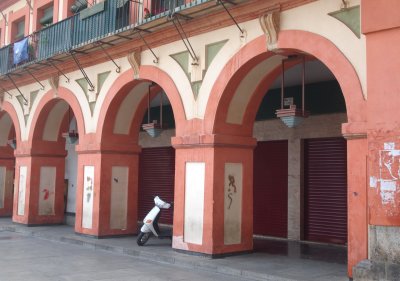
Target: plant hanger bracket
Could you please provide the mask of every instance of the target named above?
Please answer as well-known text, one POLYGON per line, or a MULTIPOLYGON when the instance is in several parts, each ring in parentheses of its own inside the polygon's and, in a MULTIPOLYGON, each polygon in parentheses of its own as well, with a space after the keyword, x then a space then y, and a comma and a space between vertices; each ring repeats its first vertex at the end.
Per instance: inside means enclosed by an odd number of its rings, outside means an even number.
POLYGON ((90 87, 89 91, 94 91, 95 88, 93 84, 90 80, 88 76, 82 67, 78 60, 73 51, 70 52, 70 53, 75 62, 85 79, 88 83, 90 87))
POLYGON ((104 43, 102 42, 96 42, 95 45, 98 45, 104 53, 108 58, 110 60, 111 60, 116 67, 116 72, 120 74, 121 68, 114 60, 103 46, 104 43))
POLYGON ((175 13, 174 13, 170 15, 170 18, 182 40, 193 61, 192 65, 198 65, 198 58, 187 36, 179 19, 180 15, 175 13))
POLYGON ((135 29, 139 36, 146 46, 150 51, 152 54, 154 58, 153 62, 158 65, 159 59, 155 54, 151 47, 150 47, 148 43, 145 39, 141 33, 144 30, 136 28, 135 29))
POLYGON ((12 79, 10 74, 6 74, 6 75, 12 83, 14 86, 18 91, 22 97, 24 101, 24 104, 27 105, 28 103, 27 99, 25 97, 19 88, 16 84, 14 80, 12 79))
POLYGON ((235 19, 230 12, 227 7, 226 7, 224 2, 226 2, 232 5, 237 5, 233 2, 228 0, 216 0, 217 4, 221 4, 224 9, 228 14, 239 30, 243 37, 244 33, 244 30, 240 27, 238 23, 235 19))
POLYGON ((24 69, 37 83, 41 86, 41 90, 44 90, 45 88, 43 84, 34 76, 32 72, 30 72, 28 68, 24 68, 24 69))
POLYGON ((70 81, 70 80, 63 71, 56 66, 53 60, 49 59, 48 61, 50 65, 54 68, 66 78, 68 80, 65 82, 69 83, 70 81))

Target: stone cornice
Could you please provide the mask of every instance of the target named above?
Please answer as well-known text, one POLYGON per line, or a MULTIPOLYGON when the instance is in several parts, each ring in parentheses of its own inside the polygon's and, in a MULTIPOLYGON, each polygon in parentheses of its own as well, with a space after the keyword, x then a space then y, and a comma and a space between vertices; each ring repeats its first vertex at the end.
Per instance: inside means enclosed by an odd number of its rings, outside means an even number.
POLYGON ((173 137, 171 141, 174 148, 179 149, 191 148, 208 147, 234 147, 249 148, 253 148, 257 145, 257 141, 255 138, 251 137, 234 136, 228 135, 213 134, 211 135, 201 135, 181 136, 173 137))
POLYGON ((12 5, 13 5, 19 1, 20 0, 1 0, 0 3, 0 11, 1 11, 7 8, 12 5))

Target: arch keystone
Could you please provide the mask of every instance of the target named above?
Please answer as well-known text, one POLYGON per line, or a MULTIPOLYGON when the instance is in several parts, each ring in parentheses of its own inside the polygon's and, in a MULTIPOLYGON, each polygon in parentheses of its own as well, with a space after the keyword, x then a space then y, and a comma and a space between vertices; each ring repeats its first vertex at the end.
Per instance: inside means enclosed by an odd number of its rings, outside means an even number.
POLYGON ((140 73, 141 57, 140 53, 136 52, 131 52, 133 53, 128 54, 127 59, 130 64, 133 71, 134 80, 135 79, 140 79, 140 73))
POLYGON ((277 50, 278 37, 280 30, 280 11, 276 10, 275 10, 261 16, 259 19, 260 25, 266 36, 267 49, 271 51, 273 51, 277 50))

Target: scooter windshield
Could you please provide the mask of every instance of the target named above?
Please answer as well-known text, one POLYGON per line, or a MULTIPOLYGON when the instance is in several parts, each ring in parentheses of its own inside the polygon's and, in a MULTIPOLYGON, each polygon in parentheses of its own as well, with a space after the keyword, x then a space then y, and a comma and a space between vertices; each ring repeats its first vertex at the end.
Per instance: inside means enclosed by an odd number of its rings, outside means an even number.
POLYGON ((157 196, 154 199, 155 205, 160 208, 164 209, 168 209, 172 206, 168 203, 167 203, 162 200, 157 196))

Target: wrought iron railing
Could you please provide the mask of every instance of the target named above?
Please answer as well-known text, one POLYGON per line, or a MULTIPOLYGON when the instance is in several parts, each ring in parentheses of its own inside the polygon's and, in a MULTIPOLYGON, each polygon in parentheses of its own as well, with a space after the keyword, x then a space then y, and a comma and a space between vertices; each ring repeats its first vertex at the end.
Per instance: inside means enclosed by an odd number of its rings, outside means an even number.
POLYGON ((4 61, 3 59, 3 55, 0 56, 1 73, 0 74, 4 74, 11 71, 16 68, 26 65, 34 61, 38 58, 39 33, 36 32, 12 44, 0 49, 0 53, 4 52, 4 61))
MULTIPOLYGON (((62 53, 65 53, 127 29, 139 26, 148 22, 164 16, 175 10, 185 4, 185 0, 104 0, 88 8, 83 10, 71 17, 42 29, 42 30, 32 34, 15 43, 8 45, 0 49, 0 75, 4 75, 16 69, 32 63, 41 61, 62 53), (23 40, 27 40, 28 44, 26 50, 23 50, 28 53, 21 60, 15 59, 15 50, 23 40)), ((205 2, 209 0, 195 0, 191 5, 195 2, 205 2)))
POLYGON ((10 49, 11 45, 8 45, 0 49, 0 73, 3 73, 1 74, 7 73, 8 70, 9 60, 10 49))
POLYGON ((43 29, 39 32, 38 49, 38 59, 43 60, 49 58, 53 56, 61 53, 68 52, 72 47, 72 39, 73 21, 74 17, 71 17, 55 24, 49 26, 43 29))

